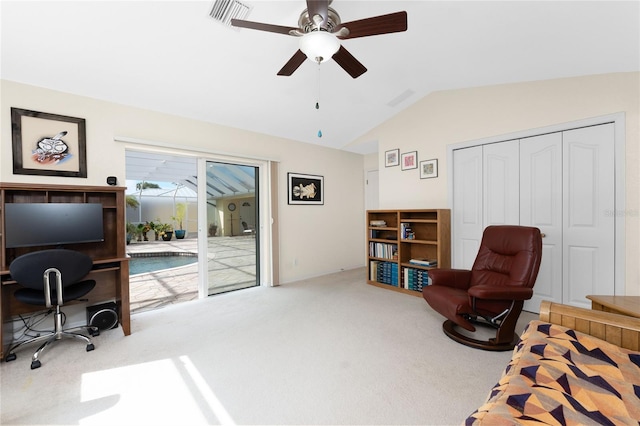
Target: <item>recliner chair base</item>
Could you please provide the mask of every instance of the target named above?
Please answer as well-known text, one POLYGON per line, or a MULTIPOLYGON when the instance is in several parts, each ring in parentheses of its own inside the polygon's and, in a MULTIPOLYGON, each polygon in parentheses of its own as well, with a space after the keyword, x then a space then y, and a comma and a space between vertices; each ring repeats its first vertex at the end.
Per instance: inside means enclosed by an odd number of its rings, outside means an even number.
MULTIPOLYGON (((478 340, 460 333, 456 329, 457 325, 452 321, 447 319, 442 326, 444 333, 450 338, 461 344, 475 348, 490 351, 505 351, 512 350, 519 341, 519 336, 514 332, 511 341, 507 342, 497 343, 495 337, 487 340, 478 340)), ((481 322, 474 322, 474 325, 478 325, 492 327, 488 324, 485 324, 481 322)))

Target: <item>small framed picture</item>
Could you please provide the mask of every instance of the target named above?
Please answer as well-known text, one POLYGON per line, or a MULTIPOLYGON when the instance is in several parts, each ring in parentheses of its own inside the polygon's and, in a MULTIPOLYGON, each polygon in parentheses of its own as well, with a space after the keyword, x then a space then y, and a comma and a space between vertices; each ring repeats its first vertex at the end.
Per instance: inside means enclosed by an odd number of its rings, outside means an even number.
POLYGON ((311 175, 295 173, 288 173, 288 204, 293 205, 323 205, 324 180, 323 176, 311 175))
POLYGON ((385 167, 389 167, 398 166, 400 162, 399 155, 399 149, 394 149, 385 152, 385 167))
POLYGON ((401 156, 402 170, 406 170, 415 169, 418 167, 417 160, 417 151, 413 151, 411 152, 403 153, 401 156))
POLYGON ((423 179, 430 178, 434 178, 438 176, 438 159, 429 159, 431 160, 420 161, 420 178, 423 179))

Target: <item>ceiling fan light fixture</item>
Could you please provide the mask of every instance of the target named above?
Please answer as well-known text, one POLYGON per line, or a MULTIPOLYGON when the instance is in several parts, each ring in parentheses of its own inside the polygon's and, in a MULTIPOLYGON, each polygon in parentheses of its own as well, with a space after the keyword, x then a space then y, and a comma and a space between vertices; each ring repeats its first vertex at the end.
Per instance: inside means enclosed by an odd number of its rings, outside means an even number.
POLYGON ((335 36, 325 31, 314 31, 304 35, 300 38, 299 45, 300 50, 310 59, 318 63, 324 62, 332 57, 340 48, 340 42, 335 36))

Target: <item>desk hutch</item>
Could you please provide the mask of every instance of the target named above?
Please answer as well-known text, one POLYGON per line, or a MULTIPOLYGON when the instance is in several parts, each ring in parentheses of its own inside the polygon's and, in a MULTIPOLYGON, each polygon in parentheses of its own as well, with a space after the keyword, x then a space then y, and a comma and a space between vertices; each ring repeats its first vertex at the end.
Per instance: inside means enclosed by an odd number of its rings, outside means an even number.
POLYGON ((103 208, 104 241, 100 242, 64 245, 64 247, 88 254, 93 259, 94 267, 88 278, 96 280, 96 287, 86 296, 88 306, 110 300, 115 300, 119 313, 119 320, 125 335, 130 335, 129 272, 129 265, 126 253, 125 230, 125 187, 107 187, 6 183, 0 183, 0 317, 3 324, 0 328, 1 356, 4 357, 12 338, 12 318, 18 315, 42 311, 41 307, 23 304, 14 299, 13 294, 19 287, 11 277, 9 271, 9 265, 16 257, 37 250, 56 248, 51 246, 16 248, 6 248, 5 236, 4 206, 9 203, 101 203, 103 208))

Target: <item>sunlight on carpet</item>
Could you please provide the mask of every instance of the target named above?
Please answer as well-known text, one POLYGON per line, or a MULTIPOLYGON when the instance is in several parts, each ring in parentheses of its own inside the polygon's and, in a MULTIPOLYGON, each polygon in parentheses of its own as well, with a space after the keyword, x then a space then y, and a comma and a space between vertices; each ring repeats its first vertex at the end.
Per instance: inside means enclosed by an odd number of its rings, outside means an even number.
POLYGON ((110 424, 117 423, 142 425, 210 424, 213 416, 215 424, 236 425, 232 418, 187 356, 182 356, 177 359, 166 359, 118 368, 83 374, 81 389, 81 404, 91 405, 95 414, 80 420, 79 424, 110 424), (171 389, 170 392, 159 393, 157 389, 171 389))

